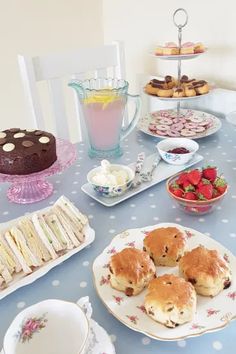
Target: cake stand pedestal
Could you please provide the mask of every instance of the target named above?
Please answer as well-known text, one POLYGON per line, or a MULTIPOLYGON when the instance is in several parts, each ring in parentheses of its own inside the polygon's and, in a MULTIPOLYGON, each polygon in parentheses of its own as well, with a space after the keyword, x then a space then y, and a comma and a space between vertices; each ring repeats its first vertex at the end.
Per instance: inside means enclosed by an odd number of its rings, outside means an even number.
POLYGON ((25 204, 37 202, 45 199, 50 196, 53 192, 53 184, 48 182, 45 178, 58 173, 61 172, 72 164, 76 159, 76 150, 75 145, 67 141, 60 139, 56 139, 57 161, 51 166, 49 168, 39 172, 27 175, 12 175, 0 174, 0 182, 7 182, 11 183, 11 187, 8 189, 7 194, 8 199, 12 202, 21 204, 25 204))

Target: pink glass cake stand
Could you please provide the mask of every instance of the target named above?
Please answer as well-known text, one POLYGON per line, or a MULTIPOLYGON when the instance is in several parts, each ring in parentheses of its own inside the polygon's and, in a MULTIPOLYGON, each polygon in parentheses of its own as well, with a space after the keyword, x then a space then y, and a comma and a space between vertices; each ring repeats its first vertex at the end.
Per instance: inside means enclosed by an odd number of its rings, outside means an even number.
POLYGON ((45 170, 27 175, 12 175, 0 174, 0 182, 9 182, 12 184, 7 193, 8 199, 12 202, 23 204, 34 203, 45 199, 51 195, 53 191, 53 185, 44 179, 47 177, 55 174, 61 172, 72 164, 76 159, 76 147, 71 142, 60 139, 56 140, 57 155, 57 159, 55 163, 51 166, 45 170))

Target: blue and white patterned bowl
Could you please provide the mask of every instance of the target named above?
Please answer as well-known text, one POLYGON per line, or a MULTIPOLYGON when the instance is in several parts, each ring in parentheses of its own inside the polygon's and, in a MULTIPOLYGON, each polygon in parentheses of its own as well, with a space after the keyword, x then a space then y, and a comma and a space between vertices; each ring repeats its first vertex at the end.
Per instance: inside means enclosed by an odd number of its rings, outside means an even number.
POLYGON ((193 158, 194 154, 198 151, 199 147, 198 143, 193 140, 186 138, 168 138, 159 142, 156 146, 160 155, 164 161, 170 164, 177 165, 183 165, 187 163, 193 158), (189 150, 191 152, 183 154, 169 153, 168 152, 168 151, 178 147, 183 147, 189 150))
POLYGON ((132 183, 134 179, 135 174, 133 170, 129 167, 124 165, 116 164, 111 164, 111 170, 125 170, 129 177, 126 183, 121 185, 113 186, 100 185, 96 184, 92 181, 93 176, 98 173, 101 169, 101 167, 100 166, 93 169, 88 173, 87 178, 88 182, 92 185, 93 189, 101 196, 109 198, 123 195, 132 185, 132 183))

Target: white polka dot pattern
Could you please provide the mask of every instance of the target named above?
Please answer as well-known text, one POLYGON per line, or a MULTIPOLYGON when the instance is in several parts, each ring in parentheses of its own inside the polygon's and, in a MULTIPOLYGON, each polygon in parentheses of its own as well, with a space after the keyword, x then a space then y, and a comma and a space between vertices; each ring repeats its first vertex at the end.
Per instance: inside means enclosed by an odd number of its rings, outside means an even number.
POLYGON ((80 287, 83 288, 87 287, 87 282, 83 281, 81 282, 80 283, 80 287))
POLYGON ((219 341, 214 341, 212 344, 213 348, 218 351, 222 350, 223 347, 221 342, 219 341))
POLYGON ((58 280, 53 280, 52 282, 52 286, 56 287, 60 285, 60 281, 58 280))

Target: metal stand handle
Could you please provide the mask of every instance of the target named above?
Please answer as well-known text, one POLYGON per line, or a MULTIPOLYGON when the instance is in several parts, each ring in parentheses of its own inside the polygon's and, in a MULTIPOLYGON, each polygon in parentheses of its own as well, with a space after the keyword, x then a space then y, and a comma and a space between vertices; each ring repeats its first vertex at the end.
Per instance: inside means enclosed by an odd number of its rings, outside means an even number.
MULTIPOLYGON (((174 12, 173 17, 173 21, 175 25, 178 29, 178 38, 179 54, 181 49, 182 43, 182 28, 186 26, 188 22, 188 15, 187 11, 183 8, 179 8, 174 12), (185 17, 185 20, 182 22, 184 23, 178 23, 176 17, 181 13, 183 13, 185 17)), ((181 72, 181 59, 179 59, 178 62, 178 87, 180 86, 181 72)), ((180 100, 177 104, 177 118, 179 118, 180 112, 180 100)))

